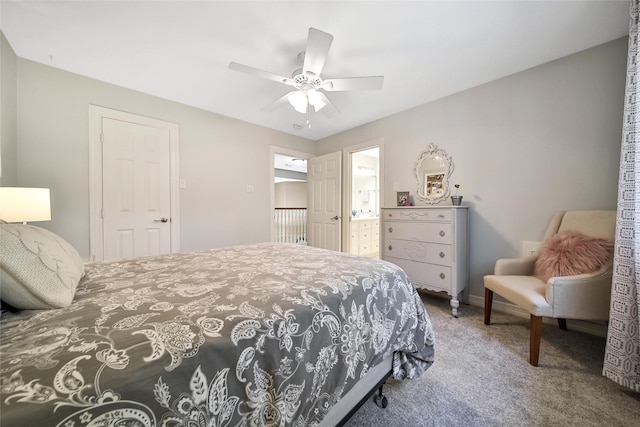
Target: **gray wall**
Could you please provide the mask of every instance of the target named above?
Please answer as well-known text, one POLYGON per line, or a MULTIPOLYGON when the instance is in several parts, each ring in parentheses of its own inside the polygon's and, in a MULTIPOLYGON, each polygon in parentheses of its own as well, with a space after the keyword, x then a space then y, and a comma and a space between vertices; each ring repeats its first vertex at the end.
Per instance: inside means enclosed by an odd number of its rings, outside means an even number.
POLYGON ((269 149, 271 145, 314 153, 314 143, 308 140, 101 82, 30 61, 17 58, 17 125, 18 143, 17 160, 18 182, 20 186, 45 186, 51 188, 52 208, 52 221, 40 224, 67 239, 84 256, 89 255, 89 148, 88 105, 92 104, 177 123, 180 128, 180 176, 187 181, 187 189, 180 190, 181 230, 181 250, 185 251, 269 240, 270 158, 269 149), (247 184, 256 188, 254 193, 246 193, 247 184))
POLYGON ((16 66, 17 60, 15 54, 4 36, 0 31, 0 154, 1 166, 0 183, 4 186, 17 186, 17 144, 16 111, 17 96, 16 85, 17 78, 16 71, 16 66))
POLYGON ((412 174, 415 162, 428 143, 435 143, 451 155, 455 166, 451 184, 459 183, 464 204, 470 205, 470 241, 471 295, 483 296, 483 276, 491 273, 497 258, 520 256, 523 240, 539 241, 554 211, 577 209, 615 209, 621 136, 627 50, 627 38, 623 38, 371 123, 319 141, 316 145, 317 155, 333 152, 348 146, 377 138, 384 138, 384 206, 395 206, 394 182, 401 189, 416 193, 416 183, 412 174))

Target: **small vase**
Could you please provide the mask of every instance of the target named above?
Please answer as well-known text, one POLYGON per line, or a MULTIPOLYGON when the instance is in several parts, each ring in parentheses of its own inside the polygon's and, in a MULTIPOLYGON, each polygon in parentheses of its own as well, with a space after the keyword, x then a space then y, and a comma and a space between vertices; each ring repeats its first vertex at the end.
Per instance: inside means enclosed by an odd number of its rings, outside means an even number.
POLYGON ((460 206, 463 196, 455 195, 453 196, 451 196, 452 205, 456 206, 460 206))

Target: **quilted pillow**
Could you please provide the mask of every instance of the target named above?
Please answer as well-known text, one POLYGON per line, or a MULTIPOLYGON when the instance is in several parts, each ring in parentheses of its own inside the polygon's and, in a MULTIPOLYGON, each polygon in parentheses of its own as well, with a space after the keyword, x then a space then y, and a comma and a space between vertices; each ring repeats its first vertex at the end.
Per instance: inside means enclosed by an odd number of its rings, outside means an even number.
POLYGON ((3 301, 18 309, 37 309, 60 308, 70 305, 74 297, 77 286, 84 273, 84 264, 78 252, 66 241, 48 230, 36 226, 0 223, 0 296, 3 301))
POLYGON ((534 276, 545 282, 552 277, 576 275, 595 272, 613 261, 614 241, 602 238, 590 237, 573 230, 566 230, 558 233, 550 238, 544 245, 535 263, 534 276))

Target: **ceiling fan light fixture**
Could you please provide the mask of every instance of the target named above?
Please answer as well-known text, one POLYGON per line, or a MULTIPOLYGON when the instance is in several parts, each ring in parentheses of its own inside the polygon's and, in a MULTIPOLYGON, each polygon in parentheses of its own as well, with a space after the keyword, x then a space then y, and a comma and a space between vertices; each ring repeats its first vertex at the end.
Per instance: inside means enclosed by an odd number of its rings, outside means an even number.
POLYGON ((262 109, 264 111, 272 111, 281 106, 285 106, 287 102, 298 112, 307 116, 307 127, 312 128, 309 119, 311 104, 317 113, 327 105, 330 107, 323 109, 328 118, 341 113, 323 91, 377 90, 381 88, 384 78, 383 76, 374 76, 339 78, 333 78, 326 81, 322 78, 323 69, 334 37, 330 34, 314 28, 309 28, 306 49, 298 55, 298 59, 302 63, 302 67, 293 71, 290 78, 252 67, 233 62, 229 62, 229 68, 281 83, 289 86, 293 86, 294 90, 280 97, 275 101, 262 109))
POLYGON ((289 102, 298 113, 304 114, 307 112, 308 102, 306 94, 302 91, 296 91, 289 93, 288 98, 289 102))
POLYGON ((323 99, 322 94, 317 91, 312 89, 312 90, 307 91, 307 97, 309 101, 309 102, 314 108, 316 112, 320 111, 326 104, 323 99))

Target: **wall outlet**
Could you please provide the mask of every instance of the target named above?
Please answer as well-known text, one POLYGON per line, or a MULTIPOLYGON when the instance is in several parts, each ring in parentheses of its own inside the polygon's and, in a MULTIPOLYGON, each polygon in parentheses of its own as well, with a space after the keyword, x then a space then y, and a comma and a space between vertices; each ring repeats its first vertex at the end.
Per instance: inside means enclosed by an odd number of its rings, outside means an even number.
POLYGON ((523 241, 522 244, 522 256, 524 257, 529 256, 535 254, 538 249, 539 249, 541 242, 529 241, 523 241))

